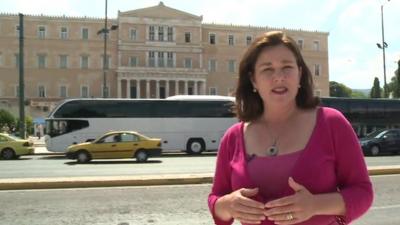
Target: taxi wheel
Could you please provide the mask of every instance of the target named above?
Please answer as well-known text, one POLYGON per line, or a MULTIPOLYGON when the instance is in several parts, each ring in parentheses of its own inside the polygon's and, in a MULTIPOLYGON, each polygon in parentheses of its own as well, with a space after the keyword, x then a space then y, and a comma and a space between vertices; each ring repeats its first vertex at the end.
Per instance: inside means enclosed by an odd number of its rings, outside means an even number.
POLYGON ((136 160, 139 162, 146 162, 148 158, 148 153, 144 150, 139 150, 135 155, 136 160))
POLYGON ((82 151, 78 151, 76 156, 77 162, 81 163, 85 163, 90 161, 91 160, 91 156, 90 155, 87 151, 81 150, 82 151))
POLYGON ((15 158, 16 156, 15 152, 14 150, 10 148, 8 148, 4 149, 1 153, 1 158, 6 160, 10 160, 15 158))

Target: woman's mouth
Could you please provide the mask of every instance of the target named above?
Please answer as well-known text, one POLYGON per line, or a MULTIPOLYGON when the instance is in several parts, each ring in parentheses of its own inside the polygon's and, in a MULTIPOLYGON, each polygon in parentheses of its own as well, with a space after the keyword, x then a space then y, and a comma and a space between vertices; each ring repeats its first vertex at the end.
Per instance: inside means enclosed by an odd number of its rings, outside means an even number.
POLYGON ((278 94, 280 95, 284 94, 289 90, 285 87, 276 87, 278 88, 273 88, 272 91, 274 94, 278 94))

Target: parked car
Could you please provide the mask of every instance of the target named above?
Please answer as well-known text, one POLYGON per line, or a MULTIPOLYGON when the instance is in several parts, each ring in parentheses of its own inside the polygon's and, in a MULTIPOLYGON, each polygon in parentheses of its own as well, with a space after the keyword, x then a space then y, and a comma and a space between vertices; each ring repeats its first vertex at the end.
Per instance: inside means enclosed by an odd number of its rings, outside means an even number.
POLYGON ((375 156, 380 154, 381 153, 396 153, 400 152, 400 129, 388 129, 384 130, 378 130, 373 132, 369 134, 365 137, 360 139, 360 143, 362 148, 365 155, 371 155, 375 156))
POLYGON ((34 153, 33 142, 5 133, 0 133, 0 158, 8 160, 13 159, 17 159, 22 155, 30 155, 34 153))
POLYGON ((76 159, 80 163, 88 162, 93 159, 105 159, 128 158, 135 158, 139 162, 145 162, 150 157, 161 155, 161 139, 155 138, 150 138, 133 131, 113 131, 105 134, 92 141, 72 145, 67 148, 66 156, 70 159, 76 159))

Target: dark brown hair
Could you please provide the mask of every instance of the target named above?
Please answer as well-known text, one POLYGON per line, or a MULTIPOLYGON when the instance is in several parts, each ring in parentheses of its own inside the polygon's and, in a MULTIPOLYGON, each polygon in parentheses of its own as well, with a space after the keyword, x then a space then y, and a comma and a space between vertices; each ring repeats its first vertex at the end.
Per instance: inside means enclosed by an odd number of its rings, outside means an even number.
POLYGON ((239 77, 236 90, 236 103, 235 110, 238 117, 241 121, 252 121, 258 118, 264 111, 263 101, 257 92, 253 92, 253 86, 251 80, 252 76, 254 76, 255 64, 261 52, 267 47, 282 45, 286 46, 295 56, 297 64, 301 69, 300 87, 296 97, 296 104, 299 108, 306 109, 315 108, 319 103, 319 98, 314 96, 313 91, 313 80, 311 72, 307 66, 295 41, 284 33, 280 31, 270 31, 256 38, 251 44, 243 56, 239 68, 239 77))

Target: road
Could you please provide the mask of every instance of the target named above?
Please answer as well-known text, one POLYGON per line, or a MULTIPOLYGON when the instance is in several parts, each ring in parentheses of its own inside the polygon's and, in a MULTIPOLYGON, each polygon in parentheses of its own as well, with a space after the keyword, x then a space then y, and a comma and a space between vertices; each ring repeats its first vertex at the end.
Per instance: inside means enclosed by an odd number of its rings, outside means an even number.
MULTIPOLYGON (((215 166, 215 153, 209 153, 198 156, 191 156, 184 154, 171 154, 157 158, 150 158, 147 163, 138 163, 133 159, 109 160, 95 160, 87 164, 78 164, 73 160, 69 160, 61 156, 48 156, 44 155, 24 156, 17 160, 6 161, 4 160, 0 161, 0 178, 11 178, 66 177, 95 176, 111 176, 134 175, 151 175, 174 174, 196 174, 213 173, 215 166)), ((366 157, 367 166, 392 165, 400 165, 400 156, 383 156, 381 157, 366 157)))
MULTIPOLYGON (((199 185, 160 186, 142 187, 105 188, 69 189, 37 190, 5 191, 0 191, 1 206, 0 211, 0 225, 14 224, 28 225, 51 225, 55 224, 72 225, 82 224, 105 225, 206 225, 212 224, 206 202, 210 188, 210 184, 199 185)), ((353 225, 396 225, 400 224, 398 213, 400 209, 400 175, 372 176, 375 192, 375 199, 372 209, 353 225)))

